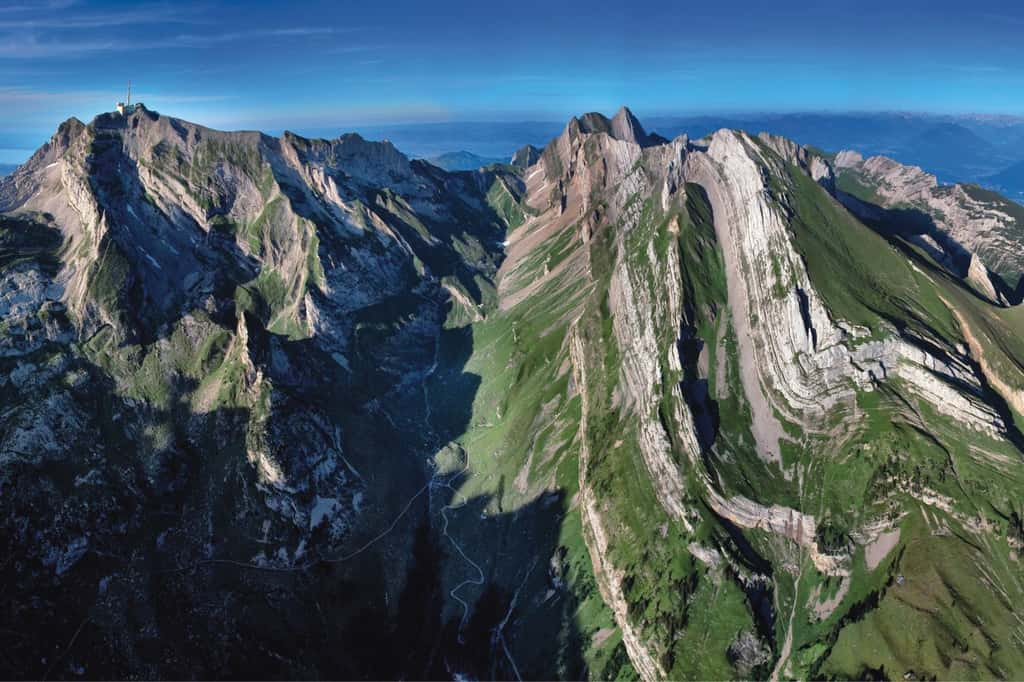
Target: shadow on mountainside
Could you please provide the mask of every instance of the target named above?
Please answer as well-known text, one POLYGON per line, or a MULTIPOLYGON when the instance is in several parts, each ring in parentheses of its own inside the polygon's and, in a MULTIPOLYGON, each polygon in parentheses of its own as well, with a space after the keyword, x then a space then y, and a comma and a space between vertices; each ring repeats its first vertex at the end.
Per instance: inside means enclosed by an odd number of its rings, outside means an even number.
MULTIPOLYGON (((932 217, 922 210, 911 207, 884 208, 838 189, 835 194, 838 201, 866 225, 891 241, 896 237, 906 240, 921 236, 929 237, 942 248, 942 253, 924 243, 917 244, 937 262, 958 278, 966 278, 970 264, 970 252, 949 234, 940 230, 932 217)), ((1024 276, 1014 287, 997 273, 989 270, 988 275, 997 293, 1001 294, 1011 306, 1024 301, 1024 276)), ((968 288, 972 296, 981 298, 977 293, 968 288)))
MULTIPOLYGON (((992 304, 965 282, 970 257, 959 243, 939 231, 930 215, 913 208, 886 209, 842 192, 836 192, 840 202, 866 225, 881 235, 919 269, 938 279, 948 281, 965 295, 986 306, 992 304), (909 239, 923 234, 933 237, 947 253, 960 254, 946 258, 919 244, 912 244, 909 239), (920 247, 928 257, 924 257, 914 247, 920 247)), ((992 387, 985 373, 973 358, 968 358, 984 391, 983 398, 998 414, 1006 427, 1005 436, 1020 452, 1024 453, 1024 434, 1018 426, 1012 410, 1002 395, 992 387)), ((890 320, 899 330, 904 340, 937 358, 949 360, 947 352, 918 335, 904 335, 905 320, 890 320)), ((1013 305, 1020 303, 1020 298, 996 272, 989 275, 996 289, 1013 305)), ((970 393, 973 388, 942 376, 942 381, 951 385, 957 390, 970 393)))
MULTIPOLYGON (((120 398, 114 382, 100 368, 78 358, 74 368, 89 375, 68 392, 55 381, 39 385, 38 391, 5 398, 31 406, 60 398, 68 421, 82 415, 82 423, 57 434, 80 444, 80 451, 5 452, 1 481, 6 494, 2 505, 5 593, 2 609, 3 671, 8 678, 70 677, 119 678, 136 675, 154 678, 225 677, 387 677, 394 653, 390 648, 393 613, 386 604, 401 571, 389 571, 388 563, 401 563, 402 546, 425 514, 428 495, 413 496, 427 482, 415 452, 402 451, 404 437, 380 414, 359 414, 359 404, 339 402, 339 391, 325 396, 346 432, 346 451, 364 476, 376 479, 367 491, 367 519, 341 543, 311 543, 304 561, 262 564, 253 558, 266 550, 266 524, 275 524, 270 555, 279 546, 296 547, 294 535, 264 503, 254 468, 247 457, 252 415, 248 409, 222 408, 196 415, 180 399, 196 390, 194 382, 174 382, 168 411, 120 398), (399 520, 392 538, 346 562, 321 562, 367 542, 399 514, 406 498, 421 505, 399 520), (160 424, 169 431, 159 441, 152 436, 160 424)), ((275 339, 250 319, 250 339, 256 364, 274 374, 268 357, 275 339)), ((271 420, 313 407, 305 389, 296 391, 271 420)), ((313 344, 299 341, 283 352, 311 353, 313 344)), ((8 412, 4 432, 14 426, 8 412)))
MULTIPOLYGON (((127 119, 112 116, 97 118, 87 166, 92 189, 99 200, 107 230, 97 247, 99 257, 89 276, 90 295, 109 315, 118 317, 122 331, 131 331, 128 341, 151 343, 166 335, 185 312, 203 307, 203 303, 210 295, 216 300, 231 300, 237 286, 253 279, 259 272, 259 263, 239 248, 233 236, 218 229, 205 230, 183 212, 171 217, 152 201, 143 188, 138 164, 125 149, 122 134, 127 119)), ((228 322, 228 317, 221 313, 219 322, 228 322)))
MULTIPOLYGON (((7 558, 0 565, 7 589, 0 608, 0 671, 8 678, 234 677, 243 678, 449 678, 458 673, 480 678, 585 677, 575 613, 578 603, 552 570, 567 500, 551 492, 516 510, 501 510, 501 490, 451 505, 462 478, 438 479, 428 461, 437 448, 461 437, 469 425, 480 378, 463 370, 474 346, 468 327, 440 331, 440 353, 424 344, 419 319, 441 327, 450 298, 435 285, 435 290, 361 312, 347 370, 315 338, 294 340, 266 331, 265 322, 246 312, 247 351, 254 368, 274 389, 270 412, 224 405, 196 413, 191 399, 202 389, 198 380, 161 368, 151 378, 167 393, 163 406, 130 396, 90 350, 51 345, 26 358, 0 360, 5 378, 27 362, 51 366, 61 357, 60 373, 40 377, 34 392, 4 390, 0 434, 9 435, 17 415, 54 425, 54 440, 37 439, 38 453, 0 452, 0 546, 7 558), (321 450, 336 439, 364 507, 342 539, 330 540, 323 526, 310 530, 289 517, 288 500, 310 504, 321 450), (252 462, 253 444, 271 451, 297 488, 276 490, 260 479, 252 462), (266 433, 253 443, 254 424, 265 419, 266 433), (453 584, 469 579, 452 597, 453 584)), ((175 259, 140 240, 148 226, 116 226, 108 239, 129 253, 125 287, 110 301, 138 346, 134 379, 195 302, 172 293, 180 274, 157 266, 175 259)), ((215 271, 214 296, 227 295, 253 274, 254 264, 226 239, 209 250, 225 261, 192 262, 201 248, 180 259, 179 265, 215 271)), ((119 176, 122 190, 139 179, 114 147, 96 150, 119 176)), ((210 318, 222 332, 235 332, 237 313, 231 304, 210 318)), ((475 283, 475 272, 455 263, 452 273, 475 283)), ((232 389, 244 393, 255 379, 248 376, 232 389)), ((137 352, 114 343, 109 352, 137 352)))
MULTIPOLYGON (((543 494, 521 508, 503 509, 504 479, 487 487, 495 492, 462 499, 454 497, 474 471, 459 443, 469 424, 472 403, 481 379, 462 370, 474 350, 470 326, 443 330, 436 370, 424 388, 428 452, 441 451, 434 461, 441 467, 447 460, 449 469, 435 474, 429 514, 419 527, 413 554, 416 560, 402 593, 392 659, 401 664, 398 675, 415 679, 448 679, 457 674, 479 679, 552 678, 580 678, 586 676, 582 653, 589 643, 581 641, 575 618, 579 600, 561 582, 560 526, 570 504, 561 491, 543 494)), ((399 406, 404 414, 416 410, 408 401, 399 406)))

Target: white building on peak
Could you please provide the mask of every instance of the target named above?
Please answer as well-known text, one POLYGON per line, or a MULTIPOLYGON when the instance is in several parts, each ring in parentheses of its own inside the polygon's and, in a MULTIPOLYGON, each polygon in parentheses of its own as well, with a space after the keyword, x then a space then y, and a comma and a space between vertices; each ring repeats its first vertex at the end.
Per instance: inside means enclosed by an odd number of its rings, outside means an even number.
POLYGON ((131 83, 129 79, 128 84, 126 101, 122 102, 119 101, 116 108, 118 113, 122 115, 127 115, 133 113, 138 108, 142 106, 142 103, 132 104, 131 101, 131 83))

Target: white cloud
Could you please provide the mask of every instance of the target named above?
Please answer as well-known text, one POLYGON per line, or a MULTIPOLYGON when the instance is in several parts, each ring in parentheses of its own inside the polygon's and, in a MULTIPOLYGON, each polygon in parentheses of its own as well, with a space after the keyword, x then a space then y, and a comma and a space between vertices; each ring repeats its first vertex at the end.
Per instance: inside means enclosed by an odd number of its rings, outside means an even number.
MULTIPOLYGON (((294 27, 290 28, 213 33, 198 33, 182 34, 160 39, 144 41, 133 40, 97 39, 76 41, 55 39, 41 40, 34 34, 23 37, 11 34, 0 37, 0 58, 19 59, 51 58, 68 57, 91 53, 115 52, 165 49, 186 47, 196 49, 225 43, 256 39, 297 38, 350 32, 356 29, 339 29, 331 27, 294 27)), ((346 47, 345 51, 361 51, 376 47, 352 45, 346 47)))
POLYGON ((48 10, 65 9, 77 4, 76 0, 50 0, 47 2, 38 2, 30 4, 13 4, 0 6, 0 15, 5 15, 22 13, 27 12, 37 12, 43 9, 48 10))
POLYGON ((131 25, 175 23, 201 23, 195 15, 183 12, 181 8, 168 5, 137 5, 128 10, 113 12, 57 12, 51 9, 43 13, 27 15, 20 12, 16 15, 0 14, 0 30, 36 30, 43 29, 64 30, 104 28, 131 25))

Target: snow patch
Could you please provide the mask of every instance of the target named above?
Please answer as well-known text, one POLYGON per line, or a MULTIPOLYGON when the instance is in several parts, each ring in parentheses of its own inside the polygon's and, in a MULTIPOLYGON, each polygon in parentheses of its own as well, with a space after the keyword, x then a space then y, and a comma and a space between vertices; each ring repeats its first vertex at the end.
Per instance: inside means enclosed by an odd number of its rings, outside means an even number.
POLYGON ((310 513, 310 531, 315 528, 326 518, 334 514, 340 507, 338 500, 334 498, 326 498, 317 496, 315 505, 310 513))

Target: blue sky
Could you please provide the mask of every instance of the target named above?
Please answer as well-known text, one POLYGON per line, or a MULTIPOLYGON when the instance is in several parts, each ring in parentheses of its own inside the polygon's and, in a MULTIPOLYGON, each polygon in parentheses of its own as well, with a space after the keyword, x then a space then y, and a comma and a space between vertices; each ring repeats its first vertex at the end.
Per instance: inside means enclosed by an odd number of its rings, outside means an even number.
POLYGON ((609 112, 626 103, 641 116, 692 112, 896 110, 1024 114, 1024 9, 1012 2, 913 0, 812 2, 711 0, 702 2, 628 0, 471 2, 373 0, 297 3, 190 1, 129 3, 80 0, 0 0, 0 149, 34 147, 48 137, 59 122, 72 115, 85 120, 113 106, 131 77, 138 98, 157 110, 219 128, 328 129, 401 122, 469 120, 560 120, 589 109, 609 112))

